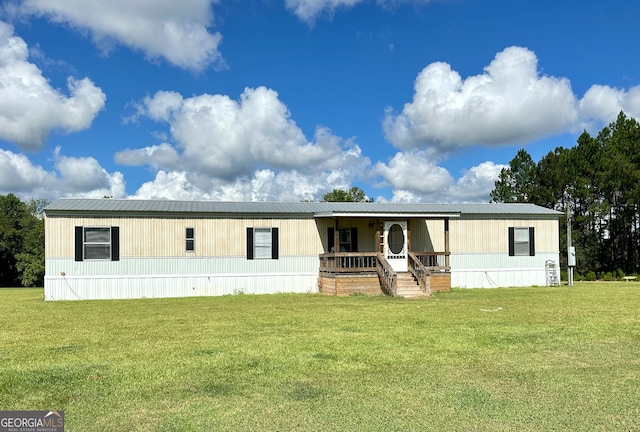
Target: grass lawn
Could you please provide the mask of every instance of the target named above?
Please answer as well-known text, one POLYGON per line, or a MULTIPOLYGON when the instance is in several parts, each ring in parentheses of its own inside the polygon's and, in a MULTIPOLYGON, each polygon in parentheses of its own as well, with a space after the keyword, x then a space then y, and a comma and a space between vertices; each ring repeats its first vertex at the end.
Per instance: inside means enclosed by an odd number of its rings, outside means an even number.
POLYGON ((44 302, 42 289, 0 289, 0 410, 65 410, 66 431, 180 431, 335 430, 368 431, 454 430, 519 431, 563 430, 640 431, 640 282, 630 283, 579 283, 574 287, 462 290, 438 294, 428 301, 359 296, 336 298, 313 295, 275 295, 143 300, 44 302))

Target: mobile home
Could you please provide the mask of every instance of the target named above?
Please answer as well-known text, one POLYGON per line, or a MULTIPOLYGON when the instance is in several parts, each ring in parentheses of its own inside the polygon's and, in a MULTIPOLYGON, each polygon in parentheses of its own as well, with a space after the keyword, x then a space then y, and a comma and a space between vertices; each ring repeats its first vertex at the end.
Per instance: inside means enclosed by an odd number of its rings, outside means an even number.
POLYGON ((431 292, 459 287, 468 288, 545 285, 548 281, 548 262, 559 262, 559 212, 529 204, 442 204, 283 202, 225 202, 95 199, 59 199, 45 209, 46 300, 111 299, 226 295, 240 293, 256 294, 320 292, 329 295, 346 295, 354 293, 385 294, 409 297, 428 296, 431 292))

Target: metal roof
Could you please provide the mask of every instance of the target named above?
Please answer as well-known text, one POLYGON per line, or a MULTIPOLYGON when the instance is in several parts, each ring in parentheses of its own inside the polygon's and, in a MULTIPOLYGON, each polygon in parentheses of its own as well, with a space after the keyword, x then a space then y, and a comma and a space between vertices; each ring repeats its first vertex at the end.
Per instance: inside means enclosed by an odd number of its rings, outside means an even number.
POLYGON ((502 204, 498 203, 474 204, 387 203, 317 202, 235 202, 111 199, 76 199, 62 198, 45 207, 46 216, 95 216, 107 214, 118 214, 141 217, 155 215, 193 217, 197 216, 220 217, 226 216, 245 217, 254 215, 267 216, 308 217, 384 217, 388 216, 403 217, 447 217, 514 216, 559 217, 560 212, 531 204, 502 204))

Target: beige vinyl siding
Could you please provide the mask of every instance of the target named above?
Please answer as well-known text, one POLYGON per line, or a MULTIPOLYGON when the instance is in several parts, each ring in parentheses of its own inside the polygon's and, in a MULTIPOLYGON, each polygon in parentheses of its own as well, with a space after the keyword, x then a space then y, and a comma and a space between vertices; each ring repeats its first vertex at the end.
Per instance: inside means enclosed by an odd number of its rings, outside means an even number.
POLYGON ((131 257, 227 256, 246 256, 246 227, 279 227, 279 255, 316 255, 322 252, 322 246, 315 221, 311 219, 215 219, 129 218, 77 218, 47 217, 45 221, 46 236, 45 251, 47 257, 74 257, 74 226, 120 226, 120 258, 131 257), (187 227, 195 228, 195 251, 189 253, 185 249, 185 231, 187 227))
MULTIPOLYGON (((206 219, 138 218, 79 218, 47 217, 45 221, 46 237, 46 254, 48 258, 74 256, 74 226, 120 226, 120 257, 246 256, 246 227, 279 227, 279 251, 282 256, 317 255, 326 250, 327 227, 333 226, 333 219, 206 219), (185 251, 185 227, 195 227, 195 252, 185 251)), ((450 249, 452 253, 508 253, 508 227, 535 227, 535 252, 555 252, 559 251, 558 220, 512 219, 450 219, 450 249)), ((411 246, 413 251, 444 251, 444 219, 415 220, 410 221, 411 233, 411 246)), ((368 227, 374 220, 364 219, 339 219, 339 227, 356 227, 358 231, 358 247, 360 251, 375 251, 375 228, 368 227)))
POLYGON ((512 219, 451 219, 450 224, 450 244, 452 253, 508 253, 508 227, 535 227, 535 247, 536 253, 555 252, 559 251, 559 229, 558 220, 512 219))
POLYGON ((441 252, 445 250, 444 239, 444 219, 412 219, 410 222, 410 229, 411 251, 418 252, 441 252))

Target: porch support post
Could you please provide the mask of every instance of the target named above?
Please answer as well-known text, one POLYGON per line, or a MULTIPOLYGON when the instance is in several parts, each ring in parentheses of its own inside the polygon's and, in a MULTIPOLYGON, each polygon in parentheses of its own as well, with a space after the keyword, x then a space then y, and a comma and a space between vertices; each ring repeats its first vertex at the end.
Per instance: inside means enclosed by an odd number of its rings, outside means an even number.
POLYGON ((411 220, 409 219, 406 220, 407 226, 407 255, 408 257, 408 252, 412 250, 411 245, 411 231, 410 226, 411 220))
POLYGON ((339 235, 339 222, 337 217, 334 217, 334 252, 340 252, 339 235))
POLYGON ((445 256, 445 265, 446 267, 450 267, 450 254, 449 256, 450 249, 449 228, 449 218, 445 218, 444 221, 444 240, 445 252, 447 253, 445 256))
POLYGON ((382 243, 381 239, 383 234, 382 231, 382 223, 378 218, 376 221, 375 243, 376 253, 381 253, 382 251, 381 243, 382 243))

